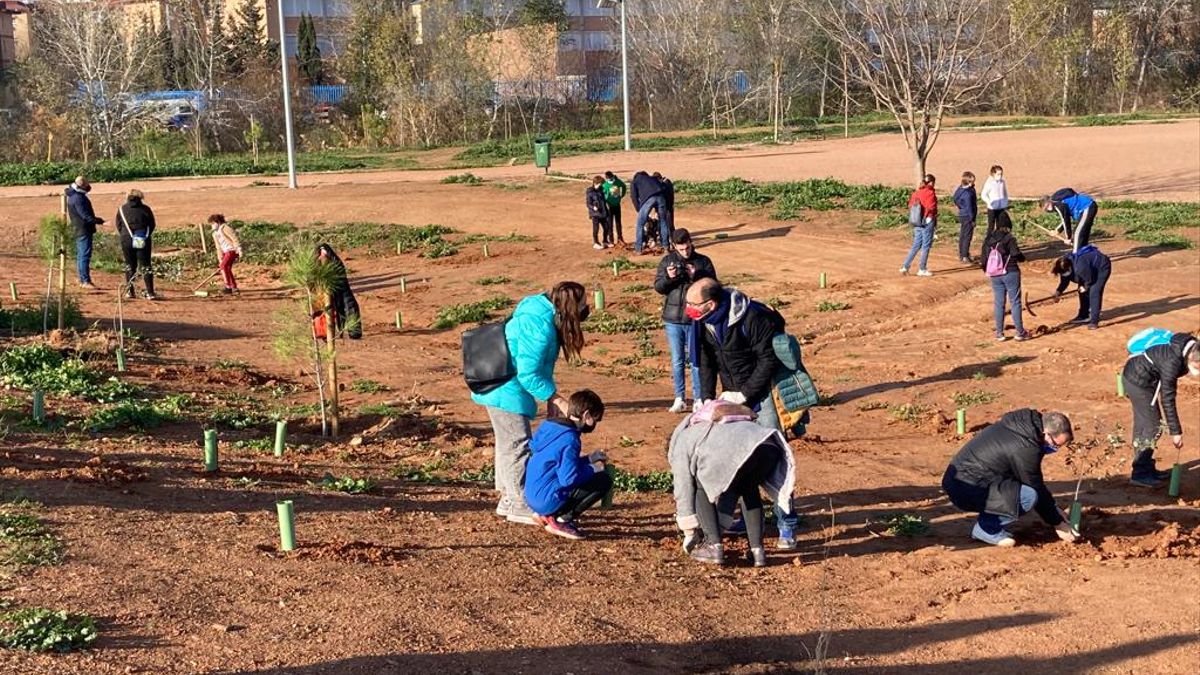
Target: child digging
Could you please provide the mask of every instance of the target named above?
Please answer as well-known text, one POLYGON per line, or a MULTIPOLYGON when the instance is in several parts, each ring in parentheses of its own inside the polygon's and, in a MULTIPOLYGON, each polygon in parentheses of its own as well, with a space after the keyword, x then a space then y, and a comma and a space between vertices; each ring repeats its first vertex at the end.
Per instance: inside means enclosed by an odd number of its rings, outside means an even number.
POLYGON ((582 390, 573 394, 568 401, 567 418, 551 417, 540 425, 530 441, 531 454, 526 469, 524 492, 528 505, 542 521, 546 532, 572 540, 581 540, 587 536, 574 524, 578 517, 598 502, 612 487, 612 478, 603 470, 607 456, 600 450, 582 457, 581 434, 592 432, 603 417, 604 405, 599 396, 591 390, 582 390))
POLYGON ((224 284, 223 295, 240 293, 233 272, 233 265, 241 257, 243 252, 236 231, 226 223, 225 217, 221 214, 213 214, 207 219, 212 229, 212 237, 220 258, 219 267, 224 284))

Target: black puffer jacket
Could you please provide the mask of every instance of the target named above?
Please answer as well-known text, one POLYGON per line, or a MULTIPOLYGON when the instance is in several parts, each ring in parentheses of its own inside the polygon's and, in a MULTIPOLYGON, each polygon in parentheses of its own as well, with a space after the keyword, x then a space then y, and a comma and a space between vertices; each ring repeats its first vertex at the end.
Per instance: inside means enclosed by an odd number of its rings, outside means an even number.
POLYGON ((996 423, 985 429, 963 446, 950 462, 956 468, 958 479, 969 484, 989 488, 985 511, 998 516, 1016 519, 1019 515, 1020 485, 1027 485, 1037 492, 1036 512, 1049 525, 1058 525, 1063 519, 1043 478, 1041 467, 1044 437, 1042 415, 1033 409, 1020 409, 1006 414, 996 423))
POLYGON ((703 278, 716 278, 716 273, 712 262, 707 256, 694 252, 690 258, 684 258, 672 249, 659 263, 654 284, 655 290, 660 294, 665 296, 662 312, 662 317, 665 323, 686 325, 692 323, 685 313, 687 290, 693 282, 703 278), (667 269, 672 263, 679 269, 676 278, 670 278, 667 273, 667 269), (687 267, 690 263, 695 272, 689 273, 687 267))
POLYGON ((586 202, 590 218, 607 218, 609 214, 608 205, 604 197, 602 189, 594 187, 588 187, 586 191, 586 202))
POLYGON ((699 343, 697 347, 703 399, 716 398, 716 381, 719 376, 724 391, 742 393, 751 406, 765 398, 771 390, 773 375, 781 365, 775 353, 773 342, 774 336, 785 330, 785 322, 782 316, 765 306, 755 303, 737 290, 730 290, 726 300, 730 305, 723 343, 718 343, 714 329, 703 321, 699 327, 699 343))
POLYGON ((1170 435, 1182 435, 1182 429, 1177 409, 1176 400, 1177 380, 1188 372, 1187 363, 1187 355, 1191 350, 1200 349, 1200 344, 1193 335, 1186 333, 1179 333, 1174 335, 1169 343, 1152 347, 1140 355, 1132 356, 1127 360, 1123 374, 1126 383, 1148 390, 1156 390, 1170 435))
POLYGON ((128 247, 132 245, 132 238, 131 233, 148 238, 153 232, 156 225, 154 215, 150 207, 146 206, 141 199, 130 199, 120 207, 114 220, 117 232, 123 246, 128 247))

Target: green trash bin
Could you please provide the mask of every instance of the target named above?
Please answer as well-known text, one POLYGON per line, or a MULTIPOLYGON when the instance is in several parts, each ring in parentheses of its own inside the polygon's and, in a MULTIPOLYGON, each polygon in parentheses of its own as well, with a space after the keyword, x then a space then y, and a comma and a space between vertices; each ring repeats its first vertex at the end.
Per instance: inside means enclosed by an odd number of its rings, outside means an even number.
POLYGON ((542 168, 548 173, 551 162, 551 139, 548 137, 538 137, 533 143, 535 164, 537 168, 542 168))

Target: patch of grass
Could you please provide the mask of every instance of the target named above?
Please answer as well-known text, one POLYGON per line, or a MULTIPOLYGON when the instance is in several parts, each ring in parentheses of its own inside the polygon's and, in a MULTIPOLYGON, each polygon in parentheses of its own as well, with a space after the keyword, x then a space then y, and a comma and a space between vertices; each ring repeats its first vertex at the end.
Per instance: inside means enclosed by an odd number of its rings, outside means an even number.
POLYGON ((236 360, 218 359, 213 365, 213 369, 226 370, 245 370, 251 366, 244 361, 236 360))
POLYGON ((356 380, 351 384, 351 388, 354 392, 362 394, 372 394, 390 391, 389 387, 379 382, 368 379, 356 380))
POLYGON ((358 416, 366 416, 395 417, 402 413, 396 408, 386 404, 378 403, 373 404, 364 404, 357 409, 358 416))
POLYGON ((865 232, 893 229, 908 225, 908 220, 906 215, 892 212, 886 212, 878 215, 874 220, 860 225, 858 229, 865 232))
POLYGON ((397 465, 391 472, 394 477, 410 482, 429 484, 441 484, 446 482, 443 472, 450 468, 451 462, 445 458, 415 466, 406 464, 397 465))
POLYGON ((981 390, 977 390, 972 392, 963 392, 955 393, 952 398, 957 407, 962 408, 967 408, 972 406, 983 405, 993 402, 1000 397, 999 393, 981 390))
POLYGON ((458 248, 451 242, 443 240, 429 243, 420 254, 420 257, 428 259, 435 259, 453 256, 457 254, 458 248))
POLYGON ((880 401, 866 401, 858 405, 858 411, 868 411, 888 409, 889 405, 887 403, 880 401))
POLYGON ((323 490, 339 492, 349 494, 363 494, 368 493, 374 490, 376 486, 372 481, 364 478, 355 478, 348 476, 336 477, 331 474, 327 474, 318 482, 310 484, 323 490))
POLYGON ((66 653, 91 647, 99 636, 94 618, 84 614, 75 614, 43 608, 28 608, 0 614, 0 647, 25 651, 66 653))
POLYGON ((913 537, 927 534, 929 530, 929 525, 921 516, 904 512, 898 512, 881 516, 878 522, 886 526, 886 532, 891 535, 913 537))
POLYGON ((639 357, 646 358, 652 358, 660 355, 662 352, 653 340, 648 332, 644 332, 639 335, 637 339, 637 353, 639 357))
POLYGON ((505 284, 511 282, 508 276, 494 276, 492 277, 484 277, 475 281, 476 284, 482 286, 491 286, 505 284))
POLYGON ((458 479, 462 481, 492 484, 495 480, 494 466, 491 464, 487 464, 476 470, 464 470, 459 473, 458 479))
POLYGON ((479 323, 492 318, 492 313, 509 307, 512 303, 510 299, 503 297, 495 297, 486 300, 470 303, 450 305, 440 308, 435 317, 432 327, 437 330, 444 330, 453 328, 464 323, 479 323))
POLYGON ((232 447, 237 450, 247 450, 259 452, 273 452, 274 448, 274 440, 271 438, 259 438, 244 440, 239 440, 232 443, 232 447))
POLYGON ((763 303, 777 310, 788 306, 792 304, 791 300, 786 300, 777 296, 772 296, 763 301, 763 303))
POLYGON ((623 292, 628 293, 642 293, 653 289, 652 285, 640 283, 626 286, 622 289, 623 292))
POLYGON ((997 362, 1002 365, 1007 365, 1019 362, 1021 357, 1014 355, 1010 355, 1006 354, 997 357, 997 362))
POLYGON ((637 474, 629 472, 617 467, 613 467, 613 483, 615 491, 626 492, 671 492, 673 488, 673 477, 669 471, 656 471, 645 474, 637 474))
POLYGON ((1127 236, 1131 239, 1162 248, 1184 250, 1194 248, 1195 244, 1192 240, 1180 234, 1150 230, 1136 230, 1138 231, 1127 232, 1127 236))
POLYGON ((96 402, 108 402, 131 396, 138 392, 136 387, 113 378, 107 378, 76 356, 69 356, 43 343, 37 343, 12 347, 0 353, 0 385, 30 391, 40 388, 47 393, 73 397, 96 402))
POLYGON ((445 184, 455 184, 478 185, 483 183, 485 180, 469 172, 467 173, 450 175, 441 179, 440 183, 445 184))
POLYGON ((904 403, 897 406, 891 406, 891 415, 893 419, 910 423, 918 423, 927 411, 925 407, 915 404, 904 403))
POLYGON ((511 232, 504 235, 491 235, 478 233, 466 235, 458 239, 457 243, 461 245, 481 243, 528 243, 536 241, 536 237, 511 232))
MULTIPOLYGON (((156 428, 164 424, 178 421, 182 419, 190 397, 184 396, 170 396, 160 400, 137 399, 128 399, 92 410, 81 423, 82 427, 91 432, 105 431, 119 428, 141 430, 156 428)), ((219 412, 212 417, 217 418, 219 412)))
MULTIPOLYGON (((51 329, 57 328, 57 313, 58 301, 56 296, 50 299, 48 315, 45 311, 45 298, 40 299, 38 307, 22 307, 0 308, 0 334, 9 335, 32 335, 41 333, 44 324, 51 329)), ((78 328, 82 326, 83 317, 74 296, 66 295, 64 302, 64 326, 70 328, 78 328)))
POLYGON ((631 261, 625 256, 618 256, 609 261, 596 263, 598 268, 611 270, 615 263, 618 272, 641 269, 653 269, 657 268, 657 262, 649 261, 631 261))
POLYGON ((841 208, 874 211, 882 211, 903 208, 911 191, 904 187, 894 187, 877 184, 864 186, 847 184, 833 178, 818 178, 794 182, 752 182, 735 177, 721 181, 696 182, 679 180, 675 184, 677 193, 695 201, 706 203, 726 202, 751 207, 774 205, 772 218, 779 220, 795 219, 803 209, 823 211, 841 208))
POLYGON ((822 312, 843 311, 851 308, 851 304, 839 301, 830 301, 826 300, 819 303, 816 308, 818 312, 822 312))
POLYGON ((208 418, 209 423, 215 426, 224 427, 236 430, 242 430, 264 426, 270 424, 274 419, 265 412, 239 408, 227 407, 213 411, 208 418))
POLYGON ((662 327, 661 319, 637 310, 630 310, 626 317, 620 317, 607 311, 601 311, 593 312, 583 326, 586 331, 595 332, 603 334, 639 333, 658 329, 662 327))
POLYGON ((61 541, 48 530, 39 518, 26 511, 0 510, 0 566, 13 567, 56 565, 63 560, 63 547, 61 541))
POLYGON ((436 246, 439 250, 444 250, 446 246, 454 246, 445 240, 446 235, 454 233, 453 229, 444 226, 431 224, 419 227, 405 226, 399 226, 399 231, 394 233, 394 240, 397 253, 406 253, 416 251, 423 252, 436 246))
POLYGON ((982 381, 988 379, 993 376, 987 372, 982 370, 976 372, 972 375, 972 379, 976 381, 982 381))
POLYGON ((637 447, 643 445, 645 441, 635 440, 623 434, 618 441, 618 447, 625 449, 637 447))

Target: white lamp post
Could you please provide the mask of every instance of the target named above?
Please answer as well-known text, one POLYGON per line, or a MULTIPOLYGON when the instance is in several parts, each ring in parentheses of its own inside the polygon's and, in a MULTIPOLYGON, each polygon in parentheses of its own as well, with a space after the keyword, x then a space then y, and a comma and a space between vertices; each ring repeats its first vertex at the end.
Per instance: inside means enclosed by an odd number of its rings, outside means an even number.
POLYGON ((597 8, 612 8, 619 5, 620 11, 622 77, 623 114, 624 122, 624 151, 631 151, 631 133, 629 87, 628 74, 627 43, 627 30, 625 4, 625 0, 597 0, 597 8))
POLYGON ((288 66, 286 52, 286 37, 283 4, 283 0, 278 0, 277 4, 279 35, 279 44, 281 59, 283 97, 289 181, 289 188, 293 189, 297 188, 293 126, 290 99, 290 88, 288 66))

